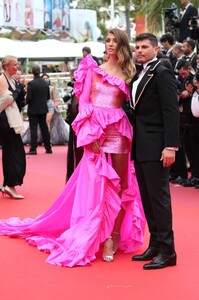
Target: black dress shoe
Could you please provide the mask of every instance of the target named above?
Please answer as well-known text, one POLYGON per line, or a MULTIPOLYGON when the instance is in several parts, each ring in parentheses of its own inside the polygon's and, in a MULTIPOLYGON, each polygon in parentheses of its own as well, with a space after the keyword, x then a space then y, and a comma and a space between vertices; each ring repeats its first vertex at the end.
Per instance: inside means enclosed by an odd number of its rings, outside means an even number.
POLYGON ((170 175, 169 176, 169 182, 171 182, 171 181, 176 179, 177 177, 170 175))
POLYGON ((27 152, 26 151, 26 155, 37 155, 37 151, 35 150, 31 150, 27 152))
POLYGON ((178 177, 172 180, 171 179, 171 183, 176 184, 183 184, 186 180, 187 179, 180 176, 178 176, 178 177))
POLYGON ((163 254, 159 254, 149 263, 144 265, 143 268, 146 270, 159 269, 164 268, 170 266, 175 266, 176 264, 177 257, 175 252, 171 253, 173 254, 167 255, 163 254))
POLYGON ((148 247, 144 253, 139 255, 136 255, 132 257, 132 260, 137 261, 146 261, 151 260, 158 255, 158 249, 154 247, 148 247))
POLYGON ((198 180, 194 177, 188 179, 181 185, 184 187, 194 187, 197 183, 198 185, 198 180))
POLYGON ((46 150, 46 154, 52 154, 53 153, 51 149, 47 149, 49 150, 46 150))

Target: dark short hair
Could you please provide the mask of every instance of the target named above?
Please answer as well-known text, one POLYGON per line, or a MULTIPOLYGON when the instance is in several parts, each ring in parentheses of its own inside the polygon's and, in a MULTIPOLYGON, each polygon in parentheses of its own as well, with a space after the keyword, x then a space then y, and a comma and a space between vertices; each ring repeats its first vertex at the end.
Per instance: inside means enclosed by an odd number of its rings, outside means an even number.
POLYGON ((84 51, 90 54, 91 52, 91 48, 86 46, 82 48, 82 52, 84 52, 84 51))
POLYGON ((182 42, 185 42, 189 44, 191 46, 192 50, 194 50, 196 45, 195 41, 192 39, 188 37, 182 42))
POLYGON ((33 76, 34 75, 40 75, 40 68, 37 64, 37 66, 33 66, 32 69, 33 76))
POLYGON ((170 59, 167 57, 162 58, 160 60, 161 64, 168 68, 169 69, 173 70, 171 69, 173 69, 172 66, 170 59))
POLYGON ((183 59, 179 60, 179 61, 177 65, 177 70, 180 70, 182 68, 186 69, 186 70, 190 68, 191 66, 191 62, 189 61, 187 61, 183 59))
POLYGON ((165 33, 167 34, 163 34, 161 37, 160 40, 161 44, 163 42, 169 41, 167 42, 171 45, 175 44, 174 43, 174 37, 169 33, 165 33))
POLYGON ((46 73, 44 73, 40 76, 43 78, 45 76, 49 78, 49 75, 46 73))
POLYGON ((135 41, 136 42, 145 40, 149 40, 151 43, 153 47, 157 47, 158 45, 158 41, 157 37, 153 34, 149 33, 145 32, 147 33, 142 33, 136 36, 135 41))

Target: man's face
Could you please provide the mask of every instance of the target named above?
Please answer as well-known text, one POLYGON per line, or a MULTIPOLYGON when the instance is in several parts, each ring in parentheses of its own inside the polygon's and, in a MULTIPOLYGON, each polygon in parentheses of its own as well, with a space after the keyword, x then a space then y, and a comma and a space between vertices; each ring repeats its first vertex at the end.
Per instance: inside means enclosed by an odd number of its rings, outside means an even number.
POLYGON ((136 42, 135 50, 136 60, 138 63, 143 64, 144 64, 153 59, 156 57, 158 52, 159 48, 158 46, 153 46, 150 41, 151 40, 146 39, 145 40, 139 41, 136 42))
POLYGON ((178 71, 179 76, 183 78, 185 78, 189 75, 190 69, 186 69, 182 67, 182 69, 181 67, 178 71))
POLYGON ((182 48, 183 52, 185 55, 189 55, 191 53, 191 49, 190 45, 186 42, 183 42, 183 44, 182 48))
POLYGON ((168 48, 167 42, 165 41, 166 42, 161 42, 161 43, 163 47, 163 49, 167 50, 168 48))
POLYGON ((187 0, 180 0, 181 4, 184 6, 185 6, 191 1, 187 0))
POLYGON ((84 58, 89 54, 85 51, 82 52, 83 58, 84 58))
POLYGON ((12 76, 18 81, 20 81, 21 73, 20 69, 19 71, 18 69, 17 72, 12 76))

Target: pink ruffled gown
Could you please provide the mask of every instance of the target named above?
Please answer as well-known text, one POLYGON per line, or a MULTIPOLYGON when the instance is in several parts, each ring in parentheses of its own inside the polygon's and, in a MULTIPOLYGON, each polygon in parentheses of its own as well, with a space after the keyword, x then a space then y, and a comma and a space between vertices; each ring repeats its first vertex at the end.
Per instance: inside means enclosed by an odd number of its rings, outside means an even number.
POLYGON ((80 62, 76 77, 75 93, 79 99, 79 113, 72 125, 77 135, 78 146, 84 146, 84 156, 55 202, 46 212, 34 219, 27 218, 23 220, 15 217, 0 221, 0 234, 24 238, 32 245, 43 251, 50 253, 46 261, 51 264, 69 267, 90 264, 95 258, 100 246, 111 234, 115 221, 121 206, 126 210, 121 229, 121 240, 119 249, 127 253, 135 251, 142 245, 145 223, 145 219, 133 165, 129 158, 129 173, 128 180, 129 188, 123 193, 122 200, 118 195, 120 188, 118 176, 105 156, 104 151, 100 154, 93 154, 86 145, 97 140, 106 147, 106 128, 114 128, 119 135, 123 137, 127 148, 132 139, 132 128, 121 106, 122 102, 129 95, 129 89, 123 80, 109 75, 97 65, 90 55, 80 62))

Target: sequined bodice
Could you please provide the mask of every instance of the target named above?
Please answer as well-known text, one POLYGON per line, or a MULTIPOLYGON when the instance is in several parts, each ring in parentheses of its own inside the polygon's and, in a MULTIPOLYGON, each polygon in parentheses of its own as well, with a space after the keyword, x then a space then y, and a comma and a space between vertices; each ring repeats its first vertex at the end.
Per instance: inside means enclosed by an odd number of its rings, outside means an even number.
POLYGON ((91 99, 92 103, 94 106, 112 108, 116 108, 121 107, 123 100, 124 102, 125 96, 123 92, 122 92, 118 86, 112 85, 108 82, 106 81, 102 82, 102 76, 98 74, 93 73, 92 80, 92 86, 91 99))

